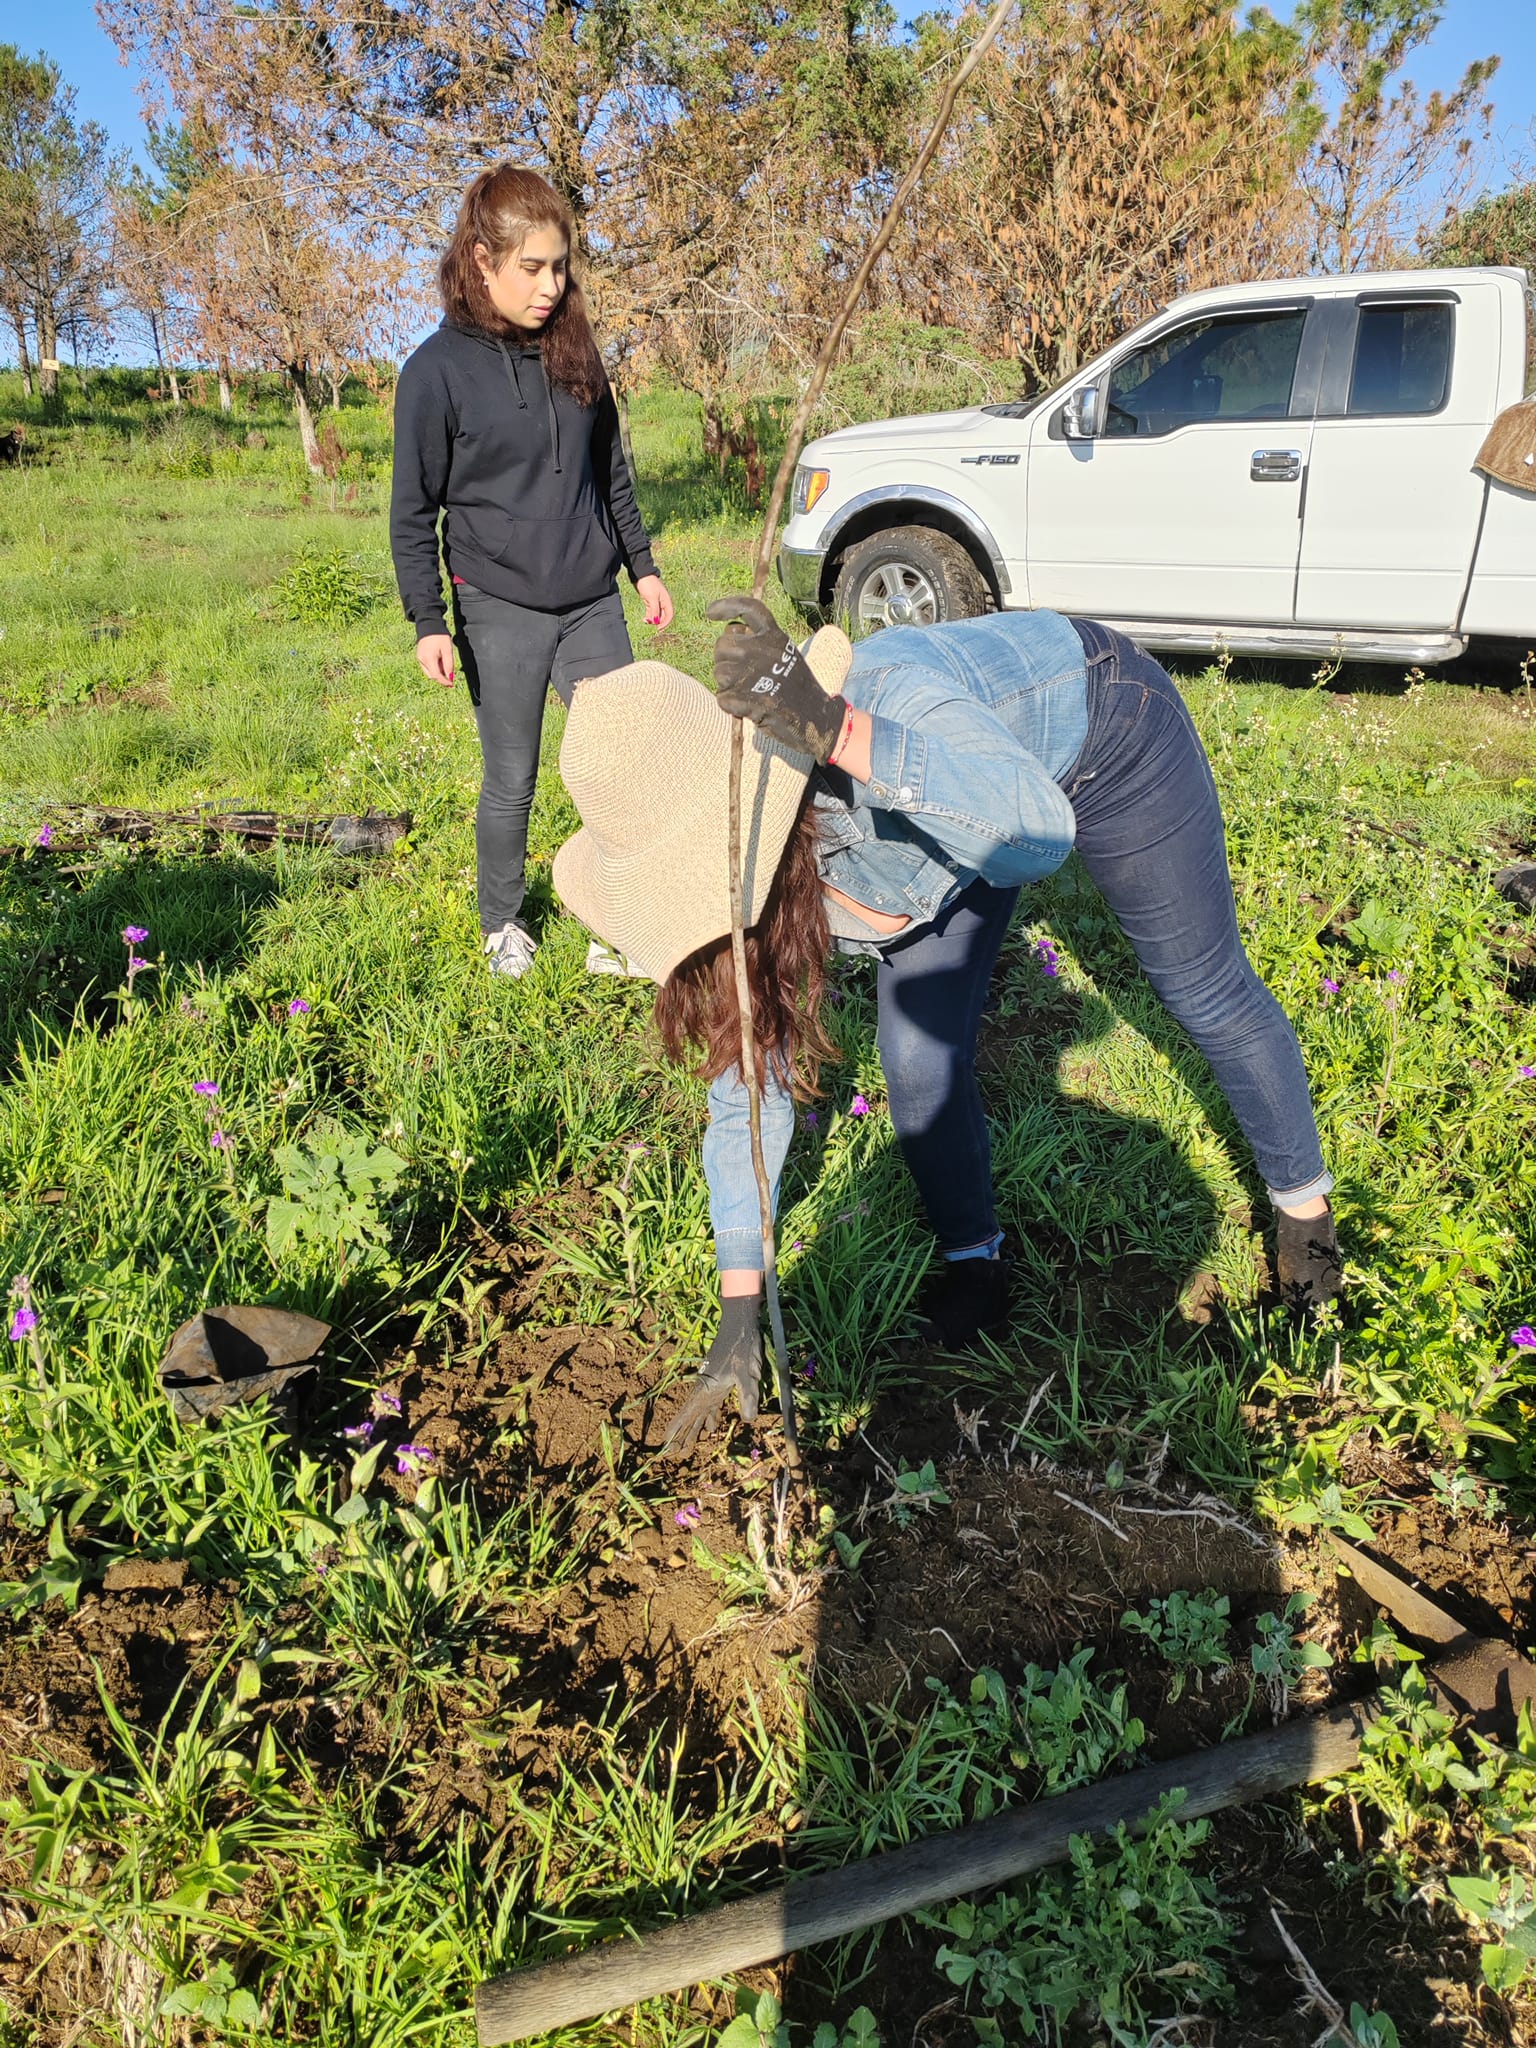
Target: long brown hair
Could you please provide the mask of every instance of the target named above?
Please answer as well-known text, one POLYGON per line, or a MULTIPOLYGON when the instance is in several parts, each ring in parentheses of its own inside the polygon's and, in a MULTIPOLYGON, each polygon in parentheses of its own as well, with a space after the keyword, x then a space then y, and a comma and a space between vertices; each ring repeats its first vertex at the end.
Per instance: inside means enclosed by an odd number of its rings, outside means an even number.
MULTIPOLYGON (((808 799, 789 838, 761 919, 745 937, 759 1083, 766 1086, 768 1062, 798 1102, 819 1097, 819 1067, 842 1056, 821 1022, 831 942, 818 857, 815 811, 808 799)), ((687 1064, 691 1048, 699 1054, 697 1073, 707 1082, 741 1063, 740 1014, 729 938, 722 938, 690 954, 658 989, 654 1014, 664 1050, 672 1061, 687 1064)))
MULTIPOLYGON (((444 311, 450 321, 500 338, 518 332, 493 307, 474 256, 475 244, 483 244, 493 270, 522 247, 531 231, 540 228, 558 228, 572 245, 575 226, 569 206, 548 182, 533 172, 505 162, 477 175, 463 196, 453 233, 438 266, 439 291, 444 311)), ((549 381, 564 388, 584 407, 596 406, 607 382, 579 282, 572 268, 560 300, 539 334, 539 344, 549 381)))

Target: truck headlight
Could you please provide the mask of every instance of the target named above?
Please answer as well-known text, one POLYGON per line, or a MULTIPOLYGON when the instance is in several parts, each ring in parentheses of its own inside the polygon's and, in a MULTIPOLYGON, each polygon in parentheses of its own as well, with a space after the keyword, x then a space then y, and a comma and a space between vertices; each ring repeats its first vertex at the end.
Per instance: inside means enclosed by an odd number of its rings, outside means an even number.
POLYGON ((828 469, 799 464, 796 469, 793 492, 792 507, 795 514, 803 514, 812 511, 830 483, 830 473, 828 469))

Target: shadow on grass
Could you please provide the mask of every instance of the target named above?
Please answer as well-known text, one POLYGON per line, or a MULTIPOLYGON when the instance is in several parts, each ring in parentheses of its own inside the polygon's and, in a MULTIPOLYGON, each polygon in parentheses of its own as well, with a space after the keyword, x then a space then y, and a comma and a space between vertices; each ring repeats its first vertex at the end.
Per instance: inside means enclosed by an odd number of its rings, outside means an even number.
MULTIPOLYGON (((1219 1218, 1212 1192, 1157 1121, 1106 1107, 1067 1092, 1067 1071, 1115 1029, 1119 1017, 1109 1002, 1044 981, 1013 940, 1003 953, 982 1023, 976 1060, 989 1125, 998 1217, 1010 1240, 1017 1336, 1002 1344, 998 1359, 1017 1364, 1016 1405, 1022 1408, 1059 1347, 1115 1348, 1154 1337, 1181 1308, 1203 1315, 1219 1218)), ((828 1103, 797 1134, 786 1171, 780 1233, 789 1266, 785 1294, 799 1373, 811 1373, 813 1406, 829 1415, 857 1413, 889 1376, 892 1343, 898 1347, 903 1375, 927 1356, 915 1339, 921 1281, 939 1266, 896 1135, 884 1113, 869 1121, 853 1145, 826 1142, 852 1089, 845 1068, 827 1071, 828 1103)), ((857 1001, 846 1040, 855 1072, 868 1054, 866 1005, 857 1001)), ((991 1376, 1006 1390, 1008 1369, 1001 1361, 991 1376)), ((955 1113, 948 1103, 936 1112, 937 1128, 955 1113)))
POLYGON ((0 1075, 9 1071, 19 1051, 37 1046, 43 1033, 82 1006, 87 1020, 109 1016, 123 987, 130 951, 152 963, 139 978, 140 996, 152 991, 158 958, 226 971, 244 959, 255 917, 280 889, 281 879, 272 860, 235 853, 190 858, 167 852, 137 851, 93 865, 91 854, 39 850, 0 863, 0 907, 7 929, 6 956, 0 982, 0 1075), (131 946, 123 935, 131 928, 149 935, 131 946))
MULTIPOLYGON (((1476 643, 1458 660, 1435 664, 1416 664, 1409 662, 1345 662, 1333 673, 1331 661, 1233 657, 1225 679, 1235 686, 1272 686, 1296 695, 1313 693, 1325 698, 1359 696, 1402 699, 1411 686, 1423 681, 1463 685, 1469 688, 1494 687, 1509 693, 1524 686, 1521 665, 1524 655, 1516 643, 1476 643)), ((1176 672, 1185 666, 1176 654, 1167 663, 1176 672)))

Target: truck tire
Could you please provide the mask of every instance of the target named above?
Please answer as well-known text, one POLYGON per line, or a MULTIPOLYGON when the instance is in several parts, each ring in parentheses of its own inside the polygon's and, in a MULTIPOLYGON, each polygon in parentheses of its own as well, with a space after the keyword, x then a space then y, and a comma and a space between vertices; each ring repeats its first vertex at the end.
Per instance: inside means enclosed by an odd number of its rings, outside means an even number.
POLYGON ((986 580, 964 547, 947 535, 927 527, 905 526, 873 535, 856 545, 846 557, 837 576, 833 600, 834 618, 854 640, 890 625, 904 624, 929 625, 982 616, 992 608, 986 580))

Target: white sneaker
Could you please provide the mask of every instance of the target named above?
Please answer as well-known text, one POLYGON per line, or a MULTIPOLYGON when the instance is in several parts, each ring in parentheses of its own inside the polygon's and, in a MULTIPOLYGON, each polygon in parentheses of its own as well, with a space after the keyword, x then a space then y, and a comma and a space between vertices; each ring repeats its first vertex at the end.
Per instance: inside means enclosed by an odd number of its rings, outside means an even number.
POLYGON ((640 979, 651 979, 645 970, 602 942, 594 939, 589 944, 586 959, 586 972, 596 975, 609 975, 640 979))
POLYGON ((536 943, 524 927, 514 921, 485 936, 484 947, 492 973, 518 979, 532 967, 537 949, 536 943))

